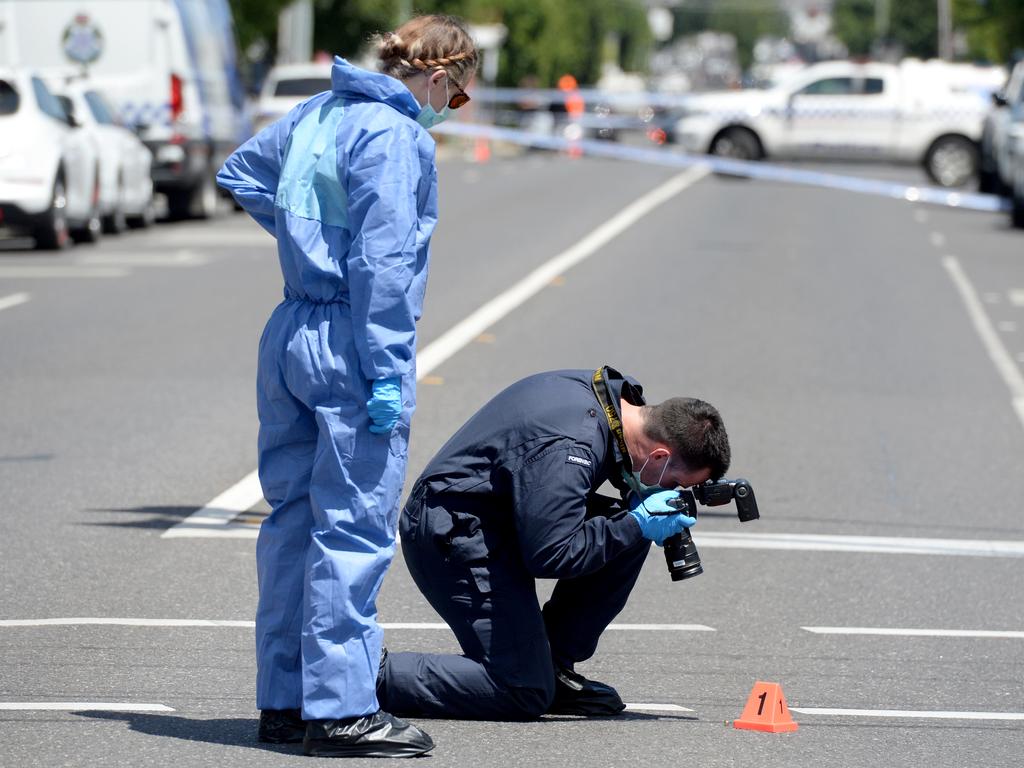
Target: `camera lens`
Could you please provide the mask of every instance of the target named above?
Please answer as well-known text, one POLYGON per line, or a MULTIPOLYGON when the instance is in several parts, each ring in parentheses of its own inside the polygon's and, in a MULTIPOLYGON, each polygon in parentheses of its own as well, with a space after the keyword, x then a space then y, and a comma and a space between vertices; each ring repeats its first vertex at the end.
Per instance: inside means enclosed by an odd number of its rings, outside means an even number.
POLYGON ((685 528, 681 533, 666 539, 664 543, 664 551, 668 570, 673 581, 681 581, 698 575, 703 572, 698 553, 689 530, 685 528))

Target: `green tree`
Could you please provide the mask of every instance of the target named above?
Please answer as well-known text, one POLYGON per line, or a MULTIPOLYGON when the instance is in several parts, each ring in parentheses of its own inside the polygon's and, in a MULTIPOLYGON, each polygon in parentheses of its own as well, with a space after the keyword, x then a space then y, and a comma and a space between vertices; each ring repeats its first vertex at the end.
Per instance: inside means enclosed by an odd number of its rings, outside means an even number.
POLYGON ((374 35, 395 28, 401 6, 400 0, 314 0, 314 48, 349 58, 354 57, 362 51, 374 35))
MULTIPOLYGON (((953 25, 955 30, 966 33, 969 59, 1006 62, 1016 49, 1024 48, 1024 0, 953 0, 953 25)), ((897 45, 907 55, 931 59, 938 55, 938 13, 936 0, 891 0, 889 32, 884 42, 897 45)), ((865 55, 871 52, 876 39, 874 0, 837 0, 833 11, 834 31, 854 55, 865 55)))
POLYGON ((1015 54, 1019 56, 1024 46, 1024 0, 955 0, 954 15, 956 27, 966 33, 968 46, 968 56, 973 59, 1002 63, 1008 62, 1015 54))
POLYGON ((876 0, 837 0, 833 10, 832 29, 837 38, 843 42, 851 56, 865 56, 871 53, 873 46, 876 41, 875 12, 876 0))
POLYGON ((276 43, 279 12, 289 4, 292 0, 229 0, 240 50, 244 52, 250 45, 263 41, 273 50, 276 43))
POLYGON ((615 56, 625 69, 643 69, 652 43, 644 7, 639 0, 420 0, 414 4, 416 11, 423 13, 449 13, 461 16, 472 23, 503 23, 509 31, 502 49, 498 80, 501 85, 517 85, 527 78, 543 86, 552 86, 562 74, 571 73, 582 83, 592 83, 599 78, 608 40, 616 42, 615 56))

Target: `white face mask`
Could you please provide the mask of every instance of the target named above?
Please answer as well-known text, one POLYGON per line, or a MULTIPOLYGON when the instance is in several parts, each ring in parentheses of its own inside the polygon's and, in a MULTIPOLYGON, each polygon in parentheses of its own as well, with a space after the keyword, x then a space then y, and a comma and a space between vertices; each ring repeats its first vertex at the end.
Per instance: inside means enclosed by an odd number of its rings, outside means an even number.
POLYGON ((435 110, 430 103, 430 86, 428 80, 426 104, 421 109, 416 119, 419 124, 428 129, 443 122, 449 118, 451 113, 451 109, 448 105, 449 98, 448 89, 448 82, 446 76, 445 81, 445 105, 440 113, 435 110))
POLYGON ((645 485, 641 479, 643 472, 650 460, 650 454, 640 470, 628 473, 623 469, 623 479, 630 488, 642 498, 645 498, 653 494, 664 490, 660 484, 663 478, 668 465, 667 458, 661 474, 655 485, 645 485))

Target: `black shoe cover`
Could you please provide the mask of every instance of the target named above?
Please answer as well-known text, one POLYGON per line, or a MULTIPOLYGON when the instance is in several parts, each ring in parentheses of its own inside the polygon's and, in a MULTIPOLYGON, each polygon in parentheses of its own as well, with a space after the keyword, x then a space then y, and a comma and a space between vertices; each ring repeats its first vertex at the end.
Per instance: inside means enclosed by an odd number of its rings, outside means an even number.
POLYGON ((589 680, 571 670, 555 667, 555 697, 547 713, 552 714, 587 716, 608 716, 617 715, 625 709, 624 703, 614 688, 603 683, 589 680))
POLYGON ((284 710, 262 710, 260 714, 258 733, 258 741, 265 743, 297 743, 303 741, 306 730, 306 722, 302 720, 300 709, 286 709, 284 710))
POLYGON ((417 727, 382 711, 372 715, 338 720, 316 720, 308 722, 304 742, 304 750, 307 755, 322 757, 412 757, 424 754, 434 748, 433 740, 417 727))

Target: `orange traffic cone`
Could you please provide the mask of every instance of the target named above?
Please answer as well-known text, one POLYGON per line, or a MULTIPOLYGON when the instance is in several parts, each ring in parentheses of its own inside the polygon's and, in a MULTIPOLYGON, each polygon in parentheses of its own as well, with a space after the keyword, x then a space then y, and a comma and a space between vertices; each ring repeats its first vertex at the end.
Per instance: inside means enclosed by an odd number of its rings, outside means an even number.
POLYGON ((481 138, 477 138, 474 143, 474 151, 473 153, 474 161, 478 163, 485 163, 489 161, 491 157, 491 150, 490 143, 487 139, 481 138))
POLYGON ((798 725, 792 718, 779 684, 757 681, 752 689, 740 718, 734 721, 734 728, 776 733, 793 731, 797 730, 798 725))

